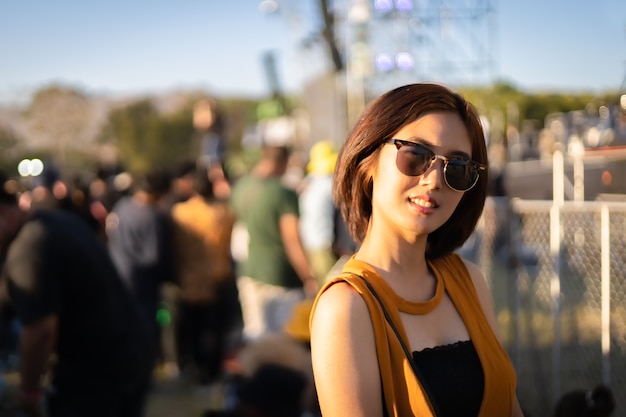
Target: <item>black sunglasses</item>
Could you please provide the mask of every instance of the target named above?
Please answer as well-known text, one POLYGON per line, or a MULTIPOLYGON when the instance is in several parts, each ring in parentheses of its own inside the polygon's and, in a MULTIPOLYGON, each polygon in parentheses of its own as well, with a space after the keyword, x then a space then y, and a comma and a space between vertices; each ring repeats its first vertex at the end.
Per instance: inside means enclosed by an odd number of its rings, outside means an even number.
POLYGON ((399 171, 405 175, 410 176, 419 176, 424 174, 432 165, 438 159, 442 159, 444 166, 444 179, 447 185, 455 191, 464 192, 473 188, 477 182, 481 171, 485 171, 486 167, 474 161, 459 157, 448 157, 436 154, 426 147, 420 144, 414 142, 398 139, 387 139, 384 143, 390 143, 395 145, 397 149, 396 164, 399 171))

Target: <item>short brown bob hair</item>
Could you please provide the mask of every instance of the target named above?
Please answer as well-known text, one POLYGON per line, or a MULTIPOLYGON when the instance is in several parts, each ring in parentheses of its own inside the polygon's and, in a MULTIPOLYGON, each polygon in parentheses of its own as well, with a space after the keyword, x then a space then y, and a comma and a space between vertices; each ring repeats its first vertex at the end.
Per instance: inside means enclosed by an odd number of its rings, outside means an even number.
MULTIPOLYGON (((353 238, 360 244, 364 239, 372 213, 372 181, 368 172, 377 162, 380 149, 386 139, 391 139, 401 128, 425 115, 436 112, 452 112, 459 115, 467 129, 471 142, 473 160, 488 167, 488 159, 485 139, 479 116, 474 106, 458 94, 441 85, 428 83, 420 83, 402 86, 387 92, 369 104, 350 133, 340 152, 335 169, 333 184, 333 195, 335 202, 339 208, 353 238)), ((431 260, 446 256, 458 248, 470 237, 481 215, 487 194, 488 184, 488 169, 481 173, 477 183, 473 188, 465 193, 456 209, 447 222, 428 236, 426 258, 431 260)))

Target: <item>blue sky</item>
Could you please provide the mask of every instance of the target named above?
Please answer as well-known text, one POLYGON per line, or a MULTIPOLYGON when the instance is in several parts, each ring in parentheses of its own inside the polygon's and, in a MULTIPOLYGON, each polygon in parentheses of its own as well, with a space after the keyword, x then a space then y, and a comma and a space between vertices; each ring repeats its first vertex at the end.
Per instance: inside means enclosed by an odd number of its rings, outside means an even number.
MULTIPOLYGON (((258 7, 260 0, 183 0, 178 2, 159 0, 111 0, 104 2, 27 0, 0 2, 0 103, 23 102, 33 90, 53 82, 76 86, 93 93, 126 94, 167 91, 178 88, 202 88, 219 94, 249 94, 260 96, 270 94, 261 59, 264 52, 275 51, 280 80, 286 90, 294 91, 330 65, 313 52, 305 53, 296 47, 317 20, 312 14, 315 0, 281 0, 284 8, 281 14, 263 14, 258 7)), ((571 0, 500 0, 492 2, 496 11, 496 28, 492 54, 496 64, 496 74, 525 90, 572 90, 601 91, 620 88, 626 72, 626 0, 575 1, 571 0)), ((457 0, 449 4, 464 4, 457 0)))

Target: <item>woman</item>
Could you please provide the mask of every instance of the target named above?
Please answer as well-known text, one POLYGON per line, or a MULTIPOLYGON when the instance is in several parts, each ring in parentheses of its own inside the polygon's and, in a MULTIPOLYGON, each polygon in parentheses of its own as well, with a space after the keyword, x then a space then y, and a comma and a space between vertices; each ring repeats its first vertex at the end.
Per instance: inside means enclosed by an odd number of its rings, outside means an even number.
POLYGON ((487 153, 484 136, 476 110, 459 95, 435 84, 413 84, 394 89, 371 103, 349 135, 337 162, 334 180, 334 197, 354 238, 360 243, 359 249, 343 268, 344 272, 323 287, 317 297, 311 319, 313 368, 323 417, 344 416, 523 416, 515 394, 516 378, 512 365, 497 336, 497 325, 488 287, 478 267, 453 254, 471 234, 481 214, 487 191, 487 153))

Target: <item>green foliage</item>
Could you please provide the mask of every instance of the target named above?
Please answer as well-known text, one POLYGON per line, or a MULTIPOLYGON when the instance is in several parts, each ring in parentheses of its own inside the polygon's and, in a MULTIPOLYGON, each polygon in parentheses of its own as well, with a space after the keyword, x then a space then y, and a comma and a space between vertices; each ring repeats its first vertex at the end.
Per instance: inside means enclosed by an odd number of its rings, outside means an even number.
MULTIPOLYGON (((121 163, 131 172, 142 173, 155 166, 171 168, 182 160, 198 158, 199 152, 199 140, 202 133, 196 131, 193 125, 193 111, 195 103, 202 95, 190 95, 186 102, 173 113, 160 113, 152 99, 146 98, 112 110, 109 114, 108 123, 99 136, 98 143, 114 143, 117 147, 121 163)), ((257 122, 256 114, 257 100, 229 98, 217 101, 217 108, 224 119, 224 129, 222 133, 225 137, 229 154, 237 154, 241 149, 241 138, 245 129, 257 122)))
MULTIPOLYGON (((516 105, 518 110, 518 122, 526 120, 537 120, 542 128, 546 117, 552 113, 576 111, 588 109, 589 107, 596 108, 602 105, 610 105, 619 103, 619 92, 609 92, 600 95, 588 93, 526 93, 519 90, 513 85, 500 81, 490 87, 482 88, 461 88, 460 92, 477 107, 480 113, 490 117, 497 113, 508 115, 508 109, 511 104, 516 105)), ((515 121, 506 120, 507 124, 515 121)))
POLYGON ((520 106, 521 114, 524 119, 532 119, 540 121, 543 125, 545 118, 548 114, 561 112, 566 113, 572 111, 585 109, 587 105, 593 102, 593 96, 589 95, 579 95, 547 94, 536 94, 534 95, 525 95, 520 102, 520 106))
POLYGON ((0 125, 0 171, 8 174, 9 175, 13 175, 17 172, 16 169, 17 165, 22 158, 21 142, 24 140, 16 134, 15 131, 7 127, 0 125))
POLYGON ((110 112, 107 133, 117 144, 121 161, 131 172, 143 173, 156 166, 170 168, 183 159, 190 157, 194 129, 192 123, 191 108, 187 106, 172 114, 159 114, 152 101, 147 98, 110 112))
POLYGON ((19 144, 19 139, 13 130, 0 126, 0 155, 4 157, 13 149, 19 144))
POLYGON ((224 133, 226 137, 228 149, 232 151, 239 151, 241 148, 241 139, 244 133, 245 129, 256 124, 258 120, 257 109, 260 100, 244 99, 226 98, 218 101, 218 106, 225 119, 226 129, 224 133))

